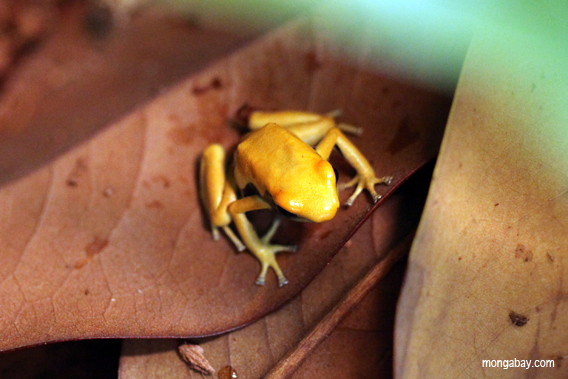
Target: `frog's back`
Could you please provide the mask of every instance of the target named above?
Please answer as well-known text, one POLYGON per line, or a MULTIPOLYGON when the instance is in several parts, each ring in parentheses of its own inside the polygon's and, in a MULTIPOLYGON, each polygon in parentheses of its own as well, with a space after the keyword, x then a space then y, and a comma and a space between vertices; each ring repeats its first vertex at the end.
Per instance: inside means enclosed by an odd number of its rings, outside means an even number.
POLYGON ((311 147, 286 129, 275 124, 271 123, 258 130, 249 134, 238 146, 235 156, 235 177, 238 185, 242 188, 249 183, 253 183, 262 196, 268 192, 277 204, 296 214, 307 212, 306 216, 318 219, 329 217, 323 214, 311 216, 311 213, 321 213, 321 210, 310 211, 310 208, 322 206, 330 211, 337 208, 337 197, 335 175, 330 164, 325 160, 311 147))

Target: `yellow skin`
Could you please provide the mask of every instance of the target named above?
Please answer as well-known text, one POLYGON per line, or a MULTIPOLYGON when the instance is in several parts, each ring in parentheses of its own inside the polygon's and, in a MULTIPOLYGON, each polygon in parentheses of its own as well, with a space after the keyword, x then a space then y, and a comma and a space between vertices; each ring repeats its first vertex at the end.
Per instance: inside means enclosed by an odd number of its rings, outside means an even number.
POLYGON ((276 219, 265 235, 260 238, 244 213, 255 210, 277 208, 282 213, 302 221, 323 222, 333 218, 339 206, 335 172, 328 160, 334 146, 338 146, 341 152, 358 174, 340 188, 346 188, 357 185, 355 191, 345 204, 350 206, 363 189, 368 189, 376 203, 380 198, 373 187, 378 183, 390 184, 391 177, 377 178, 372 167, 361 153, 343 134, 341 130, 359 135, 360 128, 334 121, 337 111, 324 115, 306 112, 284 111, 280 112, 253 112, 248 122, 251 131, 238 146, 234 157, 232 177, 225 177, 225 150, 218 144, 208 145, 203 154, 200 171, 200 195, 210 219, 213 237, 217 241, 219 237, 218 228, 222 228, 240 252, 248 248, 261 262, 261 272, 256 281, 258 285, 264 285, 268 268, 272 267, 277 275, 279 286, 285 285, 287 281, 276 261, 275 254, 282 251, 295 251, 295 246, 272 245, 270 240, 278 228, 280 217, 276 219), (252 184, 260 194, 237 199, 236 188, 243 189, 252 184), (229 226, 233 221, 243 241, 237 237, 229 226))

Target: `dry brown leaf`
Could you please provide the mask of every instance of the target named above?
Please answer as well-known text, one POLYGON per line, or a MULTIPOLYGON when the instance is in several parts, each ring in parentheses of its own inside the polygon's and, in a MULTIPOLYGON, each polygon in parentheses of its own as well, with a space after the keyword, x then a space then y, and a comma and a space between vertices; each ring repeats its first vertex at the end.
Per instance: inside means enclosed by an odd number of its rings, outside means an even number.
POLYGON ((396 324, 396 373, 398 378, 436 377, 453 378, 564 378, 568 373, 568 366, 564 358, 568 355, 566 266, 568 211, 566 192, 568 187, 566 168, 568 145, 566 136, 567 114, 565 41, 556 49, 553 41, 515 40, 497 40, 494 35, 479 35, 472 44, 464 66, 424 215, 414 245, 396 324), (506 360, 515 364, 515 360, 532 360, 532 367, 506 368, 483 367, 483 360, 506 360), (535 360, 547 360, 555 367, 534 367, 535 360))
POLYGON ((202 347, 196 344, 184 343, 177 348, 183 360, 187 362, 188 366, 192 369, 197 372, 205 375, 209 375, 214 374, 215 370, 210 364, 204 355, 204 351, 202 347))
MULTIPOLYGON (((190 79, 149 104, 48 163, 1 187, 0 197, 2 213, 0 311, 1 349, 65 339, 107 337, 198 336, 225 331, 253 321, 284 303, 311 281, 341 246, 372 207, 369 198, 361 197, 352 208, 340 212, 333 221, 319 225, 287 225, 280 239, 301 245, 297 254, 281 256, 279 260, 291 283, 279 290, 271 274, 265 288, 253 285, 259 266, 249 255, 236 254, 228 241, 214 242, 205 226, 196 195, 195 168, 199 155, 207 143, 218 142, 229 148, 238 141, 238 133, 227 125, 227 120, 244 102, 264 108, 289 109, 309 109, 322 112, 342 108, 345 121, 364 127, 364 137, 355 140, 379 174, 394 174, 394 186, 380 188, 384 194, 435 155, 447 111, 447 100, 365 70, 364 54, 359 61, 361 68, 334 61, 325 44, 307 22, 297 22, 266 37, 190 79)), ((63 147, 56 145, 38 155, 45 159, 63 147)), ((26 140, 26 128, 17 131, 14 141, 26 140)), ((341 172, 350 173, 339 157, 335 157, 341 172)), ((76 138, 64 138, 64 148, 76 138)))

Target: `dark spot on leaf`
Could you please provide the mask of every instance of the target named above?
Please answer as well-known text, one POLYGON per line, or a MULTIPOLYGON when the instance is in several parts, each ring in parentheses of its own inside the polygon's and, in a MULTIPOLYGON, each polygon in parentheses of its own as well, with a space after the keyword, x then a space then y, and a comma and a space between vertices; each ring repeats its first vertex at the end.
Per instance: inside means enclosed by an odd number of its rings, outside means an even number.
POLYGON ((210 90, 218 90, 222 88, 222 84, 221 80, 217 77, 214 77, 208 85, 203 86, 199 86, 193 87, 192 92, 196 96, 204 94, 210 90))
POLYGON ((95 236, 95 237, 92 242, 88 244, 85 248, 85 252, 87 253, 87 257, 91 258, 93 257, 102 251, 108 244, 108 240, 95 236))
POLYGON ((190 144, 193 140, 195 135, 195 131, 193 128, 180 126, 172 128, 168 131, 168 136, 175 144, 180 145, 186 145, 190 144))
POLYGON ((199 29, 200 25, 199 24, 199 17, 195 14, 187 14, 189 15, 184 15, 183 19, 181 21, 182 25, 190 29, 199 29))
POLYGON ((533 254, 531 250, 527 249, 524 245, 520 244, 519 243, 517 247, 515 250, 515 256, 516 258, 520 258, 527 262, 531 261, 533 257, 533 254))
POLYGON ((160 184, 164 185, 163 186, 163 188, 169 188, 171 184, 170 180, 165 176, 163 175, 157 175, 152 178, 152 182, 160 184))
POLYGON ((334 232, 333 230, 329 230, 325 232, 320 238, 322 240, 324 240, 330 236, 330 234, 334 232))
POLYGON ((154 200, 154 201, 149 202, 144 205, 148 208, 156 208, 154 209, 162 208, 164 207, 163 203, 158 200, 154 200))
POLYGON ((529 318, 521 314, 512 311, 509 313, 509 317, 511 321, 515 326, 520 327, 526 325, 529 320, 529 318))
POLYGON ((109 198, 107 197, 111 197, 114 193, 114 189, 111 187, 106 187, 103 192, 103 196, 109 198))
POLYGON ((308 73, 312 73, 316 71, 321 68, 322 64, 320 60, 318 59, 316 53, 313 51, 311 51, 306 54, 304 62, 305 64, 305 69, 308 73))
POLYGON ((90 258, 99 253, 107 246, 109 242, 108 239, 103 239, 97 236, 96 235, 92 242, 87 245, 85 249, 86 254, 90 258))
POLYGON ((69 174, 66 180, 66 184, 70 187, 77 187, 79 184, 81 178, 85 175, 88 170, 88 167, 85 158, 82 157, 77 159, 73 168, 69 174))
POLYGON ((252 113, 258 109, 249 105, 249 104, 245 103, 239 108, 235 114, 234 118, 234 122, 238 124, 239 125, 244 126, 248 125, 249 119, 252 113))
POLYGON ((80 269, 84 267, 88 262, 88 258, 84 257, 78 260, 73 264, 72 268, 76 269, 80 269))
POLYGON ((109 7, 100 5, 95 5, 89 8, 85 14, 83 26, 85 31, 90 37, 98 39, 102 39, 108 36, 108 35, 112 29, 113 23, 113 18, 112 13, 109 7))
POLYGON ((222 88, 222 84, 221 80, 217 77, 216 77, 212 80, 211 85, 211 87, 214 89, 220 89, 222 88))
POLYGON ((417 131, 411 129, 409 125, 409 119, 410 118, 406 117, 401 120, 396 133, 393 139, 390 143, 387 149, 389 153, 393 155, 398 153, 418 140, 420 136, 417 131))

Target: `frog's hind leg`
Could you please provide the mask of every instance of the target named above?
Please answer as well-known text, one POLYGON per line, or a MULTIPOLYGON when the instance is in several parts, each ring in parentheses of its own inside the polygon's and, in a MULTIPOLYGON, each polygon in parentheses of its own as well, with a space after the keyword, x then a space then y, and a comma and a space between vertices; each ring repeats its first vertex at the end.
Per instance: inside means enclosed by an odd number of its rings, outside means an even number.
POLYGON ((236 194, 234 189, 226 179, 225 170, 225 152, 222 146, 216 144, 212 144, 207 147, 203 153, 200 165, 200 170, 199 191, 201 200, 205 208, 210 220, 213 239, 218 241, 219 237, 218 227, 222 229, 239 251, 245 250, 245 246, 235 234, 229 226, 232 221, 227 209, 229 204, 236 200, 236 194))
POLYGON ((255 255, 261 264, 261 271, 256 281, 257 285, 264 285, 267 272, 270 267, 274 270, 277 276, 279 286, 284 286, 288 282, 276 260, 276 254, 279 252, 292 252, 296 251, 296 246, 276 245, 270 244, 270 241, 277 229, 280 223, 280 219, 276 219, 264 236, 260 238, 247 218, 245 212, 262 209, 269 209, 271 206, 258 196, 249 196, 230 204, 229 211, 240 235, 250 252, 255 255))
POLYGON ((341 110, 336 110, 323 115, 311 112, 297 111, 263 112, 258 111, 252 113, 249 122, 249 128, 254 130, 262 127, 268 123, 275 123, 285 128, 294 134, 307 144, 313 146, 323 138, 329 130, 335 127, 345 132, 357 135, 361 134, 362 128, 348 124, 342 123, 336 123, 335 118, 341 115, 341 110))

